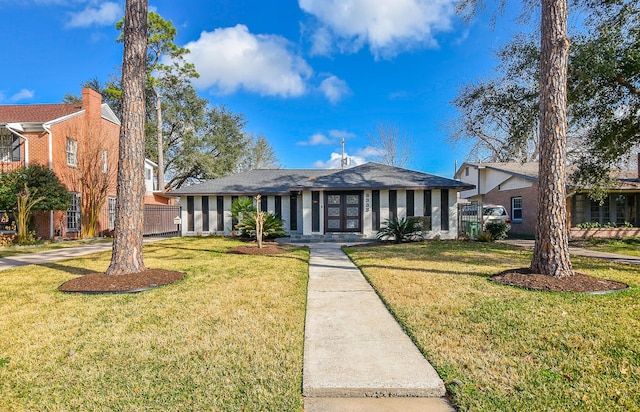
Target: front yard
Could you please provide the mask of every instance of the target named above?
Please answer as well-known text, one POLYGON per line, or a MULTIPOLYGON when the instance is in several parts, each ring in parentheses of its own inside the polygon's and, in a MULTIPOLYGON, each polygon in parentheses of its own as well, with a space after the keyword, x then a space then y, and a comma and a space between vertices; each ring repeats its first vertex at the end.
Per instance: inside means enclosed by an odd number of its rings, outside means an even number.
POLYGON ((621 281, 631 285, 630 290, 606 295, 568 294, 526 291, 489 282, 486 277, 505 269, 528 266, 532 253, 504 245, 469 242, 428 242, 397 246, 356 247, 348 250, 349 255, 362 270, 391 310, 444 380, 455 406, 461 410, 488 411, 640 411, 640 268, 581 258, 572 259, 576 270, 594 276, 621 281))
POLYGON ((216 238, 187 238, 161 241, 145 246, 145 261, 148 267, 184 271, 187 277, 178 283, 137 294, 107 295, 86 295, 64 294, 55 289, 62 283, 80 274, 106 270, 109 253, 41 266, 33 266, 0 272, 0 411, 44 410, 55 411, 87 410, 96 411, 125 410, 129 411, 208 410, 230 411, 269 410, 295 411, 302 409, 301 393, 304 319, 306 298, 308 252, 300 247, 291 253, 274 256, 250 256, 224 253, 241 242, 216 238))

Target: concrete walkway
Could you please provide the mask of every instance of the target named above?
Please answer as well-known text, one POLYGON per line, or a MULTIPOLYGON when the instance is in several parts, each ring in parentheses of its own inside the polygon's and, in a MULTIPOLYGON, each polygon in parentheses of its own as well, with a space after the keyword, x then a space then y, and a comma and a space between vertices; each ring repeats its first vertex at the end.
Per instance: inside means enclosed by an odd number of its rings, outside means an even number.
POLYGON ((304 349, 303 389, 305 412, 346 411, 454 411, 444 398, 445 390, 443 382, 388 311, 361 273, 342 251, 337 243, 310 243, 311 252, 304 349))
MULTIPOLYGON (((60 260, 69 259, 89 254, 112 250, 112 242, 104 242, 102 243, 88 243, 81 246, 56 249, 40 252, 27 253, 19 254, 4 258, 0 258, 0 271, 21 266, 45 264, 51 262, 60 260)), ((145 244, 165 239, 165 237, 151 237, 142 239, 145 244)))
MULTIPOLYGON (((625 264, 640 265, 640 257, 604 252, 593 250, 574 247, 569 246, 569 251, 570 255, 581 256, 592 258, 595 258, 607 260, 617 263, 625 264)), ((507 239, 500 242, 528 249, 533 249, 535 245, 535 240, 511 239, 507 239)))

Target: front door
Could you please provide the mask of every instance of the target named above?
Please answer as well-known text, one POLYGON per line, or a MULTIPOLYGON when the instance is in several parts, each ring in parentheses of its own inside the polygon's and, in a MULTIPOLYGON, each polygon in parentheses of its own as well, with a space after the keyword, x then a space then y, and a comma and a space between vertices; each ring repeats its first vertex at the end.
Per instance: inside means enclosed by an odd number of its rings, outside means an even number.
POLYGON ((326 211, 325 215, 327 232, 361 232, 362 192, 328 192, 325 199, 326 211))

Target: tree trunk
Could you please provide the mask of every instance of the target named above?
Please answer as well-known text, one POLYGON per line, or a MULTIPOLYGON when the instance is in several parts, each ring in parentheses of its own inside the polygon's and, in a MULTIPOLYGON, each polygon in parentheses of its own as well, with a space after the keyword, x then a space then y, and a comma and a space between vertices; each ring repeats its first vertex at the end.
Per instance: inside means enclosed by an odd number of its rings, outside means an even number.
POLYGON ((542 0, 542 7, 540 74, 540 147, 538 205, 538 216, 535 247, 531 267, 532 272, 560 278, 572 275, 573 271, 568 250, 568 236, 566 202, 566 140, 567 118, 566 102, 567 98, 567 70, 569 50, 569 42, 567 36, 567 0, 542 0))
POLYGON ((122 121, 119 140, 119 158, 117 182, 117 195, 113 252, 111 262, 105 274, 112 275, 122 275, 141 272, 145 270, 143 258, 143 219, 145 186, 144 181, 145 96, 147 36, 147 20, 148 4, 147 0, 126 0, 124 32, 124 52, 122 70, 122 121))
POLYGON ((163 151, 164 149, 163 138, 162 119, 161 96, 159 91, 157 87, 153 87, 156 95, 157 128, 157 147, 158 155, 157 153, 158 165, 157 179, 158 181, 158 190, 164 192, 165 188, 164 175, 164 155, 163 151))

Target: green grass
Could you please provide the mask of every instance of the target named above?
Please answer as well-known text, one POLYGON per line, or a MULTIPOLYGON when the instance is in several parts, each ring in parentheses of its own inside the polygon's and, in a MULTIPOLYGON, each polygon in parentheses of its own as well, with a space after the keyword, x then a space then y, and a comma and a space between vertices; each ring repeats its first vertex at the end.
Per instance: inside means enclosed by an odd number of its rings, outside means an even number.
POLYGON ((466 242, 428 242, 419 244, 348 249, 349 255, 362 270, 394 314, 444 380, 455 406, 464 411, 640 411, 640 275, 637 267, 618 265, 603 261, 573 258, 575 269, 581 272, 630 284, 631 290, 605 295, 570 294, 527 291, 488 282, 487 276, 509 268, 527 267, 532 253, 504 245, 466 242))
POLYGON ((572 242, 572 246, 580 247, 604 252, 635 256, 640 256, 640 238, 634 237, 627 237, 629 238, 617 239, 593 238, 577 242, 572 242))
POLYGON ((94 238, 96 239, 82 240, 68 240, 57 242, 43 243, 25 246, 4 246, 0 247, 0 258, 4 258, 22 254, 40 252, 51 250, 75 247, 82 247, 83 245, 99 243, 105 243, 112 242, 113 238, 94 238))
POLYGON ((308 250, 299 248, 288 254, 273 256, 250 256, 223 253, 240 242, 217 238, 165 240, 145 246, 145 262, 148 267, 185 271, 187 277, 178 283, 137 294, 107 295, 82 295, 64 294, 55 290, 59 285, 77 275, 107 269, 109 252, 67 261, 0 272, 0 411, 37 411, 197 411, 291 411, 302 410, 301 390, 304 324, 308 262, 308 250))

